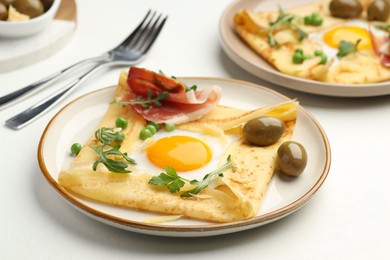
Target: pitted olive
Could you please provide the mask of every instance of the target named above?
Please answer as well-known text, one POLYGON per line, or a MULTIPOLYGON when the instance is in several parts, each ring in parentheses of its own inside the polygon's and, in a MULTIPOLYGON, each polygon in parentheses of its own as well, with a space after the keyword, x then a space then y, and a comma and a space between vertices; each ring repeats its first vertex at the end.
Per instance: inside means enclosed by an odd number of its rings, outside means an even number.
POLYGON ((245 138, 250 144, 258 146, 268 146, 273 144, 278 141, 283 134, 285 130, 285 126, 284 126, 283 122, 276 118, 264 116, 265 117, 260 117, 249 120, 244 126, 243 130, 243 134, 245 138))
POLYGON ((307 164, 307 154, 305 149, 300 143, 292 141, 287 141, 282 144, 279 148, 277 152, 277 165, 280 171, 290 176, 298 176, 302 173, 305 168, 307 164))
POLYGON ((23 14, 27 15, 31 18, 34 18, 44 13, 44 7, 41 1, 37 0, 14 0, 12 4, 15 9, 19 12, 23 14))
POLYGON ((361 3, 357 0, 332 0, 329 5, 329 9, 332 16, 342 18, 356 18, 360 16, 363 10, 363 7, 361 3))
POLYGON ((388 20, 390 12, 390 5, 388 1, 389 0, 375 0, 368 6, 367 13, 367 19, 370 20, 379 21, 383 21, 383 22, 388 20))

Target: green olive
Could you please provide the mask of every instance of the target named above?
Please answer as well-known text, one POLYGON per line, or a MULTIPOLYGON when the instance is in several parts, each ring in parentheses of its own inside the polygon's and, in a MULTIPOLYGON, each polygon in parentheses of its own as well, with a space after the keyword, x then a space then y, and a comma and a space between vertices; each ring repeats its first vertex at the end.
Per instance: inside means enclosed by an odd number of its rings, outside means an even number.
POLYGON ((268 146, 273 144, 277 142, 283 134, 285 130, 285 126, 284 126, 283 122, 276 118, 272 117, 263 116, 249 120, 244 126, 243 130, 243 134, 245 138, 250 144, 258 146, 268 146))
POLYGON ((8 15, 7 7, 2 3, 0 3, 0 20, 5 21, 6 19, 7 21, 8 15))
POLYGON ((37 0, 14 0, 13 4, 12 4, 15 9, 19 12, 23 14, 27 15, 31 18, 34 18, 44 13, 44 7, 41 1, 37 0))
POLYGON ((390 12, 390 5, 388 1, 389 0, 375 0, 368 6, 367 13, 367 19, 369 20, 382 21, 384 22, 388 20, 390 12))
POLYGON ((332 16, 342 18, 356 18, 360 16, 363 10, 363 7, 361 3, 357 0, 332 0, 329 5, 329 9, 332 16))
POLYGON ((290 176, 298 176, 302 173, 305 168, 307 164, 307 154, 305 149, 300 143, 292 141, 287 141, 282 144, 279 148, 277 152, 277 165, 280 171, 290 176))

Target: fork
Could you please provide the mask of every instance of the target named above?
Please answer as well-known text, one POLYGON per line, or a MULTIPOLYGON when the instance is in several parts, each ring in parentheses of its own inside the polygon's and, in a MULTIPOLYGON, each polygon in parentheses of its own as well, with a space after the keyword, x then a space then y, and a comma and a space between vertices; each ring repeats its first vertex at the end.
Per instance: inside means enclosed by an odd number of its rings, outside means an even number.
POLYGON ((152 14, 150 18, 146 19, 150 14, 150 10, 147 15, 141 23, 123 43, 103 56, 107 56, 106 59, 99 60, 94 67, 78 78, 68 83, 64 87, 20 113, 9 119, 5 122, 8 127, 17 130, 22 128, 35 120, 57 104, 90 77, 100 70, 106 67, 124 65, 134 65, 140 62, 145 56, 157 38, 167 19, 167 16, 163 18, 161 14, 155 19, 155 13, 152 14))
POLYGON ((150 9, 143 19, 133 32, 116 47, 106 52, 99 56, 95 57, 88 58, 77 62, 65 68, 55 72, 29 85, 18 90, 1 97, 0 98, 0 108, 4 108, 9 106, 16 101, 21 99, 26 98, 34 93, 66 75, 89 64, 94 63, 98 63, 111 61, 122 55, 121 53, 126 52, 126 48, 131 41, 134 41, 135 38, 140 36, 141 31, 145 29, 146 24, 152 20, 155 15, 155 13, 152 14, 150 9))

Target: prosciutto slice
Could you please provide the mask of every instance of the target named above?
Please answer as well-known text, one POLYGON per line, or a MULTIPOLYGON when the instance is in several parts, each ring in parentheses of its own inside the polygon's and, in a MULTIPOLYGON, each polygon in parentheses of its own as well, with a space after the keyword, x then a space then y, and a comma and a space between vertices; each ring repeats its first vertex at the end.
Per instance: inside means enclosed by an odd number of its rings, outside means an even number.
POLYGON ((215 85, 205 89, 193 91, 195 90, 186 91, 186 86, 182 83, 172 78, 144 69, 135 67, 131 67, 129 73, 127 81, 130 88, 129 95, 125 98, 129 101, 134 101, 138 99, 145 100, 151 95, 151 98, 155 98, 162 93, 166 93, 170 94, 167 98, 160 100, 161 106, 151 103, 146 108, 139 104, 132 105, 133 109, 147 120, 157 123, 165 123, 178 124, 198 119, 212 110, 218 103, 222 95, 222 91, 220 87, 215 85))
POLYGON ((381 64, 386 67, 390 67, 390 38, 388 37, 383 37, 379 38, 374 36, 374 35, 370 30, 370 35, 373 48, 373 49, 375 53, 380 59, 381 64))

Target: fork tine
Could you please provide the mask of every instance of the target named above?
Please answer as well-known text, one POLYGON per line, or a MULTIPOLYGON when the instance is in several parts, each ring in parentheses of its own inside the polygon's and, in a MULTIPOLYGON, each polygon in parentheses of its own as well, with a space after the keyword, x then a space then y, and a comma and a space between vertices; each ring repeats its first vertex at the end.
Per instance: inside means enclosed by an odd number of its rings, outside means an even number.
MULTIPOLYGON (((140 51, 144 54, 147 53, 157 38, 161 31, 168 17, 167 16, 163 18, 163 19, 157 27, 157 23, 160 21, 158 20, 157 19, 153 26, 153 28, 150 34, 148 35, 146 40, 149 42, 143 45, 144 47, 144 49, 140 51)), ((159 19, 161 16, 160 14, 160 16, 159 19)))
POLYGON ((149 44, 146 45, 145 48, 142 53, 144 53, 145 54, 150 48, 156 40, 161 31, 164 26, 164 25, 168 18, 168 16, 166 16, 162 21, 158 27, 156 29, 149 39, 149 44))
MULTIPOLYGON (((116 47, 111 50, 113 51, 127 46, 131 40, 135 37, 143 26, 145 22, 148 18, 151 12, 151 10, 148 10, 148 11, 144 18, 139 24, 128 37, 124 40, 116 47)), ((153 15, 152 16, 153 18, 153 15)))
POLYGON ((144 54, 148 51, 154 42, 157 38, 165 23, 167 19, 167 17, 166 17, 162 19, 162 15, 160 14, 152 24, 152 21, 155 15, 153 13, 153 16, 145 26, 139 33, 138 37, 134 38, 130 41, 128 46, 125 48, 136 50, 141 53, 144 54))
POLYGON ((123 47, 126 48, 135 48, 135 47, 140 40, 145 34, 145 31, 148 30, 148 29, 156 14, 157 13, 153 12, 150 18, 146 23, 147 24, 142 24, 141 28, 139 28, 134 36, 135 37, 129 38, 129 39, 123 47))

